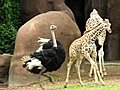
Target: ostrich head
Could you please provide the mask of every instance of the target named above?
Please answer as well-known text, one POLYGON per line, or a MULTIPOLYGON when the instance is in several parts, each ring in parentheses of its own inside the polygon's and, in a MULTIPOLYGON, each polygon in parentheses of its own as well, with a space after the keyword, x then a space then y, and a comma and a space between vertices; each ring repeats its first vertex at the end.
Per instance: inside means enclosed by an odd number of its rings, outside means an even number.
POLYGON ((56 30, 57 28, 57 26, 55 25, 51 25, 50 28, 50 30, 56 30))
POLYGON ((57 26, 55 25, 51 25, 50 28, 52 36, 53 42, 53 47, 57 47, 57 44, 55 36, 55 32, 54 32, 57 28, 57 26))

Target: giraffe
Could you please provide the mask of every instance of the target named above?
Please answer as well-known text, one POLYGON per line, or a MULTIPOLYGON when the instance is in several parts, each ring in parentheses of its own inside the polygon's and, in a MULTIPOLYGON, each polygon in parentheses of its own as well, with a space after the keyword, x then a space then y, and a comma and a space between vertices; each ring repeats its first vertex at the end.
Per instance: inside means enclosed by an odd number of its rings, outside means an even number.
MULTIPOLYGON (((101 84, 105 85, 103 84, 105 84, 102 78, 101 77, 96 63, 94 59, 93 61, 93 57, 95 56, 92 56, 94 52, 93 48, 94 48, 95 41, 104 29, 105 30, 106 30, 111 33, 111 30, 107 29, 109 26, 109 22, 105 20, 103 20, 99 21, 97 18, 91 17, 89 18, 93 18, 93 22, 95 22, 98 24, 93 26, 95 26, 95 27, 91 29, 92 30, 88 32, 81 37, 73 41, 69 48, 69 62, 67 64, 67 73, 64 87, 68 87, 67 86, 69 79, 70 70, 73 63, 74 62, 76 61, 75 67, 76 67, 79 79, 80 84, 83 85, 85 85, 82 82, 80 74, 80 66, 83 58, 86 58, 90 63, 94 70, 95 78, 94 78, 96 83, 97 81, 98 83, 98 79, 100 80, 101 84)), ((95 10, 92 11, 94 12, 92 13, 97 14, 95 10)))
MULTIPOLYGON (((104 44, 106 37, 106 30, 103 30, 99 36, 98 37, 98 44, 102 46, 101 47, 98 51, 98 56, 99 60, 98 58, 99 62, 99 67, 101 76, 104 77, 104 75, 108 75, 107 74, 104 63, 104 49, 103 51, 104 44)), ((91 78, 92 74, 93 68, 91 66, 89 75, 91 78)), ((97 60, 97 50, 95 48, 96 52, 95 54, 94 52, 95 59, 96 57, 95 61, 97 64, 96 58, 97 60)), ((93 46, 96 48, 96 45, 93 46)), ((107 20, 107 19, 106 18, 106 20, 107 20)))
MULTIPOLYGON (((98 49, 99 64, 100 73, 102 77, 105 75, 107 75, 106 70, 104 64, 104 53, 103 48, 106 37, 106 30, 103 30, 99 36, 98 37, 98 44, 102 46, 101 47, 99 51, 98 49)), ((89 18, 86 23, 86 29, 85 33, 92 29, 94 27, 90 27, 91 24, 93 26, 97 24, 93 22, 91 18, 89 18)), ((92 17, 96 18, 100 21, 104 20, 99 16, 98 12, 94 9, 94 10, 97 14, 92 13, 91 12, 90 17, 92 17)), ((93 55, 95 59, 96 64, 97 63, 96 58, 97 60, 97 53, 96 49, 94 49, 95 51, 94 52, 96 53, 92 53, 95 55, 93 55)), ((92 69, 93 71, 92 65, 90 71, 89 75, 91 78, 92 74, 92 69)), ((111 28, 110 29, 111 25, 110 22, 109 25, 108 29, 110 30, 111 28)), ((109 22, 110 21, 107 19, 105 19, 105 20, 109 22)), ((94 48, 96 48, 96 46, 94 43, 94 48)))
POLYGON ((104 63, 104 52, 103 48, 106 37, 106 31, 104 29, 103 31, 98 38, 98 44, 102 46, 101 47, 99 51, 98 50, 99 63, 100 73, 102 77, 105 75, 107 75, 104 63))

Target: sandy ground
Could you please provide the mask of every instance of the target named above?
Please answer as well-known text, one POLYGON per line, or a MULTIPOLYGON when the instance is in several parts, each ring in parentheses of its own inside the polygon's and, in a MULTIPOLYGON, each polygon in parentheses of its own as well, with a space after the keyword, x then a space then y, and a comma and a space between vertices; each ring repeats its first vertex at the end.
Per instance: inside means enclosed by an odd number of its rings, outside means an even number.
MULTIPOLYGON (((8 86, 4 84, 0 84, 0 90, 40 90, 40 88, 39 84, 33 84, 26 86, 12 87, 6 87, 8 86)), ((110 86, 118 84, 120 84, 120 76, 106 76, 104 79, 105 82, 108 86, 110 83, 110 86)), ((44 81, 43 83, 42 81, 42 83, 45 88, 49 88, 47 89, 49 90, 50 86, 51 87, 59 86, 64 87, 64 80, 62 81, 55 81, 55 83, 54 84, 49 82, 44 81)), ((82 78, 83 82, 84 83, 89 82, 93 82, 93 78, 85 77, 82 78)), ((69 83, 70 84, 74 83, 78 83, 78 79, 72 79, 72 77, 69 83)), ((101 85, 100 83, 99 85, 101 85)))

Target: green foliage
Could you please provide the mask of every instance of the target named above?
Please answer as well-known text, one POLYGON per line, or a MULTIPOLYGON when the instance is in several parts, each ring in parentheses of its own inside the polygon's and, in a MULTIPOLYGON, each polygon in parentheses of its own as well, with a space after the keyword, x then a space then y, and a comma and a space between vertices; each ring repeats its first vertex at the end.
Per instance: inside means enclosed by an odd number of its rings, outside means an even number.
POLYGON ((20 21, 19 14, 20 16, 20 9, 19 0, 2 0, 1 4, 0 5, 0 54, 5 53, 11 53, 12 55, 13 51, 15 42, 16 34, 21 22, 20 21))
POLYGON ((90 82, 89 83, 85 83, 84 82, 85 86, 80 86, 80 84, 69 84, 67 88, 64 88, 62 84, 62 86, 58 86, 51 88, 47 89, 50 90, 120 90, 120 83, 115 84, 110 82, 108 83, 104 86, 101 86, 99 83, 98 85, 90 82))

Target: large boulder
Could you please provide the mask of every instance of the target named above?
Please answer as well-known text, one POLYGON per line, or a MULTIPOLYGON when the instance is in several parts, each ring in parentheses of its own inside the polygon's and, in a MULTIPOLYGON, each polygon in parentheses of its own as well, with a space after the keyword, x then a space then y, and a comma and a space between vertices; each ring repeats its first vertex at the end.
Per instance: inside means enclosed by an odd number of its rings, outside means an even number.
POLYGON ((0 83, 4 83, 8 81, 9 73, 10 64, 12 56, 13 55, 7 54, 4 54, 0 55, 0 83))
POLYGON ((65 10, 68 15, 74 20, 75 20, 74 16, 71 10, 65 5, 64 0, 20 0, 21 10, 21 18, 23 23, 24 23, 29 20, 33 17, 39 14, 40 14, 50 11, 61 11, 65 10))
MULTIPOLYGON (((57 25, 58 29, 56 31, 56 36, 57 40, 59 40, 63 45, 65 49, 68 58, 68 49, 72 41, 81 36, 80 30, 79 29, 75 22, 66 14, 64 12, 56 11, 49 11, 51 12, 44 13, 36 16, 30 20, 22 26, 20 28, 18 31, 16 39, 14 53, 13 57, 11 61, 11 65, 9 75, 9 86, 17 86, 26 85, 37 82, 36 76, 32 74, 22 67, 22 63, 21 59, 24 55, 28 55, 32 53, 39 47, 39 43, 37 41, 39 36, 40 37, 47 38, 51 38, 50 30, 49 28, 51 24, 53 24, 57 25)), ((66 57, 66 60, 62 67, 57 71, 61 72, 65 71, 67 59, 66 57)))

